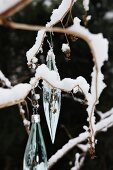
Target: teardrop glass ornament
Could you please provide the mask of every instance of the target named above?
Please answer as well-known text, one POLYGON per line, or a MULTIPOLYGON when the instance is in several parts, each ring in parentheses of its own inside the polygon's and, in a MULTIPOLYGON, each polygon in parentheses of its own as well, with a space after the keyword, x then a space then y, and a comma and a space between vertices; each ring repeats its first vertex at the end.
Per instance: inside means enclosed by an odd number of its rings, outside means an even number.
MULTIPOLYGON (((61 90, 53 88, 48 84, 45 82, 43 82, 43 102, 44 110, 46 118, 47 124, 48 124, 49 132, 51 137, 52 143, 54 143, 56 131, 57 126, 60 112, 61 102, 61 90)), ((49 50, 47 57, 47 65, 50 70, 53 70, 57 72, 57 80, 60 80, 60 78, 56 65, 55 60, 55 56, 52 50, 49 50)))
POLYGON ((32 115, 32 124, 28 140, 27 145, 25 151, 23 165, 23 170, 47 170, 47 157, 44 141, 41 129, 40 123, 40 119, 39 115, 32 115))

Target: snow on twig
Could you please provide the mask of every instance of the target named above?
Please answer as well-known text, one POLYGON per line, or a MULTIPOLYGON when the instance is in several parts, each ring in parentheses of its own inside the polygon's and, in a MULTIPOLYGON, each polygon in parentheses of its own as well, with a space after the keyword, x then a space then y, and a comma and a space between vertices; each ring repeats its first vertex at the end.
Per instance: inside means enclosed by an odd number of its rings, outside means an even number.
MULTIPOLYGON (((88 107, 87 109, 88 115, 89 126, 91 141, 93 143, 93 147, 95 144, 94 138, 95 130, 95 120, 94 113, 95 107, 97 103, 101 93, 105 87, 105 83, 103 81, 104 76, 103 75, 101 71, 101 68, 106 60, 108 59, 108 43, 107 39, 104 38, 102 34, 93 34, 89 32, 89 30, 80 25, 80 20, 77 18, 74 19, 74 24, 65 30, 64 32, 71 34, 74 34, 80 38, 81 38, 86 41, 90 48, 92 53, 94 64, 93 71, 91 75, 92 76, 91 89, 91 93, 87 95, 88 107)), ((68 89, 63 88, 60 85, 61 90, 65 89, 64 90, 68 91, 72 88, 68 89)), ((67 80, 68 79, 64 79, 61 83, 65 83, 67 80)), ((46 79, 47 76, 46 74, 46 77, 42 77, 42 79, 46 79)), ((46 81, 51 84, 51 81, 46 81)), ((52 72, 53 74, 55 73, 53 72, 52 72)), ((72 81, 71 83, 73 84, 72 81)), ((56 85, 55 87, 57 87, 56 85)), ((78 88, 77 86, 76 88, 78 88)), ((58 32, 58 29, 57 30, 58 32)), ((60 30, 59 31, 60 33, 60 30)))
POLYGON ((89 148, 89 144, 87 143, 85 144, 79 144, 76 146, 84 152, 82 153, 86 153, 87 152, 89 148))
POLYGON ((11 88, 11 83, 8 79, 8 77, 7 79, 1 71, 0 72, 0 79, 1 83, 4 83, 2 84, 8 87, 11 88))
POLYGON ((0 79, 1 83, 3 87, 1 87, 0 88, 0 109, 3 108, 18 104, 21 102, 23 102, 26 97, 30 91, 31 89, 31 85, 26 83, 25 84, 21 84, 23 83, 13 86, 11 86, 11 83, 5 76, 2 72, 1 70, 0 73, 0 79), (6 89, 7 88, 2 88, 5 86, 8 88, 6 89))
POLYGON ((89 9, 89 2, 91 1, 87 0, 83 0, 83 4, 85 11, 88 11, 89 9))
POLYGON ((44 38, 46 35, 45 30, 43 29, 38 31, 35 43, 32 48, 28 51, 27 51, 26 55, 27 57, 28 65, 32 64, 33 62, 34 64, 33 59, 36 55, 41 49, 43 40, 44 40, 44 38))
POLYGON ((83 165, 86 155, 86 154, 89 149, 89 144, 88 143, 84 144, 81 144, 81 143, 76 146, 80 149, 81 149, 82 153, 76 153, 75 156, 75 163, 73 167, 72 166, 71 170, 80 170, 80 169, 83 165))
POLYGON ((0 17, 1 21, 0 19, 1 23, 3 20, 3 23, 6 24, 6 22, 4 22, 4 21, 8 20, 5 18, 9 18, 8 17, 13 15, 17 12, 20 11, 20 10, 31 2, 33 1, 31 0, 0 0, 0 17))
POLYGON ((102 34, 93 34, 87 29, 80 25, 80 20, 76 17, 74 20, 74 24, 69 28, 67 29, 69 30, 76 34, 78 33, 88 44, 91 50, 93 57, 94 64, 93 71, 91 75, 92 76, 91 89, 91 96, 90 94, 88 99, 87 97, 88 103, 88 109, 87 107, 89 125, 90 131, 90 136, 93 143, 94 145, 94 141, 95 125, 95 121, 94 112, 96 104, 99 102, 98 100, 102 91, 106 87, 104 82, 103 81, 104 77, 101 71, 101 68, 106 60, 108 60, 108 43, 107 39, 104 38, 102 34))
POLYGON ((15 86, 10 89, 8 89, 0 88, 0 108, 2 108, 18 104, 18 103, 23 102, 26 96, 27 96, 31 89, 31 85, 26 83, 24 84, 19 84, 15 86))
POLYGON ((43 64, 39 66, 36 70, 35 78, 38 80, 42 79, 43 80, 53 87, 54 88, 61 89, 63 91, 69 92, 74 89, 74 92, 80 88, 87 98, 88 94, 89 96, 88 90, 89 92, 89 85, 86 81, 82 76, 80 76, 76 79, 66 78, 60 81, 59 79, 58 81, 58 76, 59 76, 57 72, 55 71, 50 71, 46 65, 44 64, 43 64))
MULTIPOLYGON (((77 137, 73 139, 69 140, 70 141, 66 144, 51 157, 48 162, 49 168, 47 169, 51 169, 53 165, 59 161, 59 159, 60 159, 68 152, 72 149, 74 149, 72 148, 79 145, 77 144, 80 144, 85 141, 86 141, 88 136, 89 136, 88 132, 84 132, 82 133, 77 137)), ((112 126, 113 126, 113 114, 111 115, 97 123, 96 123, 95 127, 96 131, 96 134, 101 132, 102 131, 104 130, 102 129, 108 128, 112 126)))
POLYGON ((4 12, 10 8, 16 5, 18 3, 22 1, 20 0, 0 0, 0 14, 4 12))
MULTIPOLYGON (((59 9, 54 9, 52 14, 50 18, 50 23, 49 21, 46 25, 47 29, 48 27, 50 28, 57 23, 63 19, 70 9, 74 3, 74 1, 72 0, 62 0, 62 1, 61 5, 57 8, 59 9)), ((27 58, 28 64, 31 64, 32 62, 32 58, 36 56, 36 55, 40 50, 40 49, 42 46, 43 41, 46 34, 46 30, 45 29, 43 30, 39 30, 38 34, 37 35, 35 43, 31 49, 29 49, 29 52, 28 50, 26 54, 27 58)))
POLYGON ((62 46, 62 52, 70 51, 70 48, 68 43, 66 44, 67 43, 63 43, 62 46))
POLYGON ((57 162, 58 162, 59 158, 60 159, 68 152, 74 147, 78 144, 81 143, 86 140, 88 136, 88 132, 83 132, 85 133, 82 133, 77 137, 73 139, 69 140, 70 141, 66 144, 59 150, 50 158, 48 162, 48 166, 49 168, 48 169, 52 168, 53 165, 57 162))
POLYGON ((85 156, 82 156, 78 153, 76 153, 75 158, 75 163, 74 167, 71 168, 71 170, 79 170, 83 164, 84 160, 85 160, 85 156))
POLYGON ((97 111, 97 114, 101 117, 99 118, 103 119, 111 115, 112 113, 113 115, 113 108, 110 109, 110 110, 105 113, 100 112, 102 111, 97 111))
POLYGON ((59 5, 58 9, 54 9, 50 18, 50 22, 49 22, 45 25, 48 27, 52 27, 53 26, 60 21, 62 21, 62 20, 68 12, 73 5, 74 4, 74 0, 67 0, 69 1, 65 0, 62 0, 61 4, 59 5))
POLYGON ((93 74, 92 72, 92 77, 91 94, 93 94, 93 99, 99 98, 101 93, 105 87, 105 83, 103 81, 104 78, 102 73, 101 72, 101 68, 106 60, 108 60, 108 42, 106 38, 104 38, 102 34, 92 34, 89 30, 84 27, 80 25, 80 20, 76 17, 74 20, 74 24, 69 28, 67 29, 74 33, 75 31, 75 35, 77 34, 87 42, 89 46, 92 51, 91 50, 93 57, 94 65, 93 74), (99 73, 94 73, 97 72, 99 73))
MULTIPOLYGON (((101 68, 106 60, 108 59, 108 42, 105 38, 104 39, 102 34, 95 34, 95 35, 89 32, 89 30, 80 25, 80 20, 76 18, 74 20, 74 24, 70 27, 66 29, 76 35, 78 35, 87 42, 91 50, 92 50, 94 65, 92 74, 91 93, 87 92, 89 91, 89 86, 86 81, 83 77, 79 77, 75 80, 68 78, 63 79, 62 81, 58 81, 57 78, 58 74, 54 71, 49 71, 45 65, 42 65, 37 68, 34 80, 32 78, 32 84, 35 79, 42 79, 55 88, 58 88, 64 91, 70 92, 73 89, 75 93, 80 88, 85 95, 88 102, 88 106, 87 110, 89 118, 88 119, 89 123, 89 127, 91 131, 93 145, 94 143, 94 139, 96 132, 98 132, 113 125, 113 114, 112 116, 110 111, 110 113, 106 113, 106 116, 103 116, 101 120, 96 125, 95 123, 94 110, 99 98, 101 93, 105 87, 105 85, 103 81, 103 75, 101 71, 101 68)), ((8 106, 19 103, 20 101, 24 100, 24 99, 31 89, 31 85, 27 84, 20 84, 18 85, 11 88, 13 89, 6 89, 0 88, 1 97, 0 102, 0 108, 8 106)), ((73 139, 72 139, 65 145, 54 155, 50 158, 49 163, 49 168, 53 166, 59 159, 63 157, 63 155, 67 153, 69 150, 81 143, 89 137, 89 133, 87 131, 83 133, 82 133, 77 137, 73 139)), ((71 0, 62 0, 62 2, 58 9, 54 10, 49 23, 45 24, 47 25, 45 26, 50 28, 58 22, 62 20, 70 9, 70 7, 77 1, 71 0)), ((38 32, 35 44, 27 53, 27 60, 29 65, 38 61, 36 59, 35 57, 36 55, 41 49, 44 38, 46 34, 46 28, 38 32)), ((89 10, 89 0, 84 0, 83 3, 84 7, 86 11, 89 10)))

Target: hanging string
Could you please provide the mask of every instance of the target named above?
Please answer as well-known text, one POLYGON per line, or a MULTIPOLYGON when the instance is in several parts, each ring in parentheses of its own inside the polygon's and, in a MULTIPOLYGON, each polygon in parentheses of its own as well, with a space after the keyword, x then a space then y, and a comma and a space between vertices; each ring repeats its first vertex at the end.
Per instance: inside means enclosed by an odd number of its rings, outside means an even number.
POLYGON ((23 108, 22 104, 18 104, 19 109, 21 117, 22 117, 23 123, 25 127, 27 134, 29 134, 30 122, 30 121, 26 119, 25 114, 25 110, 23 108))
POLYGON ((65 26, 66 28, 68 25, 70 17, 73 24, 73 20, 72 11, 73 3, 72 3, 70 8, 69 13, 65 26))
MULTIPOLYGON (((69 43, 68 38, 66 33, 64 33, 66 40, 69 46, 69 43)), ((62 28, 65 29, 65 25, 64 27, 62 20, 61 22, 62 28)))
POLYGON ((50 42, 52 50, 53 48, 53 40, 52 36, 53 32, 52 33, 52 28, 51 26, 50 33, 50 42))
POLYGON ((88 22, 87 18, 88 14, 86 10, 85 13, 82 17, 84 25, 85 26, 87 26, 88 22))
POLYGON ((43 137, 40 124, 40 117, 38 113, 38 107, 39 107, 38 103, 39 95, 35 93, 35 89, 32 89, 31 92, 31 98, 32 99, 28 98, 30 101, 32 105, 33 115, 32 113, 31 121, 32 123, 28 140, 25 151, 24 156, 23 166, 23 170, 41 170, 47 170, 47 158, 45 146, 43 137))
POLYGON ((28 105, 26 101, 24 99, 24 101, 26 108, 28 120, 30 120, 30 115, 28 105))
POLYGON ((38 109, 39 105, 38 104, 38 100, 36 100, 36 96, 35 89, 33 89, 31 90, 32 100, 31 104, 32 104, 33 115, 36 114, 38 114, 38 109))

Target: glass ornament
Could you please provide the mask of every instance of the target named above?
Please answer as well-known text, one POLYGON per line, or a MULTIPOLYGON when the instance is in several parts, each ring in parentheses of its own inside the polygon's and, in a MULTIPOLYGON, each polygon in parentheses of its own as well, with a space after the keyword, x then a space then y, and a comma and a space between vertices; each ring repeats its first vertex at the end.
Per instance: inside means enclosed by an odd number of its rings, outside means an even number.
MULTIPOLYGON (((49 130, 50 135, 52 142, 53 143, 54 143, 56 131, 57 126, 60 112, 61 102, 61 90, 53 88, 48 84, 44 81, 43 84, 43 103, 45 115, 49 130)), ((51 49, 48 53, 47 60, 47 65, 50 70, 53 70, 57 72, 58 74, 57 79, 60 80, 60 77, 56 66, 54 53, 53 52, 51 49)))
POLYGON ((25 151, 23 165, 23 170, 47 170, 47 157, 44 141, 41 129, 40 122, 40 117, 37 113, 37 115, 32 115, 32 124, 28 140, 27 145, 25 151))

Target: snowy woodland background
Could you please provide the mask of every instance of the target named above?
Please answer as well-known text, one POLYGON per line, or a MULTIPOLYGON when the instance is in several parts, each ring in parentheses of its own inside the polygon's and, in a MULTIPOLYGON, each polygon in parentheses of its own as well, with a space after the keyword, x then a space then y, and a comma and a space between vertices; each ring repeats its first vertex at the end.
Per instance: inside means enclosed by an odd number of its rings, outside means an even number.
MULTIPOLYGON (((113 4, 112 0, 91 0, 88 14, 92 16, 91 19, 86 26, 92 33, 103 33, 104 38, 107 38, 109 42, 109 60, 105 62, 104 66, 102 68, 102 72, 104 75, 104 81, 107 86, 103 91, 99 99, 99 103, 96 108, 97 111, 107 112, 104 116, 101 116, 101 120, 108 118, 106 122, 109 128, 108 131, 105 126, 103 132, 96 134, 97 143, 95 148, 96 150, 95 159, 91 159, 87 148, 86 141, 83 143, 86 147, 81 148, 80 146, 76 146, 68 152, 52 167, 49 169, 56 170, 77 170, 81 168, 81 170, 113 170, 113 120, 112 116, 113 98, 113 56, 113 4), (83 164, 80 168, 76 163, 81 163, 83 159, 85 159, 83 164), (81 159, 77 160, 77 157, 76 153, 79 153, 81 159), (112 110, 110 113, 106 111, 112 110)), ((33 45, 35 41, 37 33, 34 31, 18 30, 10 28, 5 23, 0 26, 0 69, 11 82, 12 86, 21 83, 29 83, 30 78, 34 76, 35 73, 33 69, 29 69, 27 65, 26 53, 33 45)), ((41 117, 41 125, 46 146, 48 159, 66 144, 67 144, 70 139, 75 138, 81 133, 84 132, 83 126, 87 124, 87 115, 84 97, 81 93, 74 94, 70 93, 62 92, 61 108, 55 143, 52 145, 44 113, 42 101, 42 89, 37 87, 36 90, 40 95, 39 108, 39 113, 41 117)), ((24 127, 22 119, 17 105, 0 109, 0 170, 22 170, 23 158, 25 148, 28 136, 24 127)), ((56 58, 56 63, 61 79, 66 78, 64 77, 75 79, 79 76, 83 76, 90 85, 91 81, 91 74, 93 67, 92 55, 87 43, 80 39, 76 39, 72 40, 73 36, 67 38, 70 44, 71 52, 71 57, 67 61, 65 54, 62 53, 61 49, 62 43, 67 43, 65 34, 55 33, 52 38, 54 46, 54 51, 56 58)), ((34 0, 28 6, 9 18, 10 21, 21 23, 44 26, 50 19, 53 9, 57 8, 61 2, 61 0, 34 0)), ((74 5, 71 11, 72 13, 72 17, 79 17, 82 21, 82 25, 84 25, 84 18, 86 13, 83 7, 82 0, 78 0, 74 5)), ((37 55, 39 59, 39 64, 46 63, 46 58, 49 47, 47 41, 44 41, 43 46, 44 47, 43 52, 37 55)), ((29 114, 26 110, 26 115, 27 119, 32 113, 31 103, 27 97, 23 107, 26 109, 26 102, 29 110, 29 114)), ((100 116, 96 112, 96 121, 100 121, 100 116)), ((72 23, 71 16, 68 23, 69 27, 72 23)), ((62 23, 59 23, 55 26, 62 27, 62 23)), ((48 40, 51 41, 49 33, 47 33, 48 40)), ((64 20, 64 24, 66 23, 68 16, 64 20)), ((50 164, 52 160, 50 159, 50 164)))

